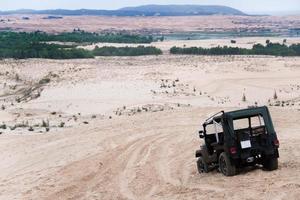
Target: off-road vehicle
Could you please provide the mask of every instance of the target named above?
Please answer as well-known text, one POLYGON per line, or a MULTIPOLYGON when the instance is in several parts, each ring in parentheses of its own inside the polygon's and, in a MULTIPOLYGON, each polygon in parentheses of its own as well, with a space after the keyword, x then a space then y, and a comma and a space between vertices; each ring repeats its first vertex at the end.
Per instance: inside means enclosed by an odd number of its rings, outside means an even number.
POLYGON ((203 124, 203 130, 199 131, 199 137, 204 139, 204 143, 196 153, 198 173, 207 173, 213 169, 218 168, 220 172, 227 176, 234 176, 238 169, 247 166, 253 166, 258 164, 262 165, 265 169, 270 171, 278 169, 278 162, 279 154, 278 150, 279 146, 279 142, 274 128, 268 108, 266 106, 260 107, 251 108, 229 112, 222 111, 207 119, 203 124))

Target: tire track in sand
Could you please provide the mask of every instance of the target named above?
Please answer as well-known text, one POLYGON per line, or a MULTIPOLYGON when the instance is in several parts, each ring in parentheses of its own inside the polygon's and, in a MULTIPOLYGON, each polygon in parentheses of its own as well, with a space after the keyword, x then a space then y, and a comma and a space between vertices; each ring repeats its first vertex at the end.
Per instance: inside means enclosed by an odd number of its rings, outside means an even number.
POLYGON ((164 142, 167 139, 165 135, 159 135, 155 134, 154 136, 148 136, 143 138, 130 146, 121 156, 128 159, 125 166, 125 167, 119 176, 119 185, 120 193, 125 197, 129 199, 147 199, 152 196, 157 189, 157 186, 152 186, 144 195, 140 196, 134 194, 138 191, 133 192, 131 188, 130 189, 130 184, 136 180, 137 176, 137 169, 142 168, 146 165, 149 160, 151 153, 155 147, 154 146, 157 142, 160 143, 164 142), (143 152, 147 152, 144 155, 143 152))

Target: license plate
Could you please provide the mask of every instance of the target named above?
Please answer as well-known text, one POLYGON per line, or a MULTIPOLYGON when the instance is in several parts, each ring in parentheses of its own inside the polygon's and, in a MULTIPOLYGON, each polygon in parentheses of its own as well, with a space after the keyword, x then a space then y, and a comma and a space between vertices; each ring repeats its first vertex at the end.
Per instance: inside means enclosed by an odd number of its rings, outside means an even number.
POLYGON ((248 141, 241 141, 241 147, 242 149, 251 148, 251 144, 250 140, 246 140, 248 141))

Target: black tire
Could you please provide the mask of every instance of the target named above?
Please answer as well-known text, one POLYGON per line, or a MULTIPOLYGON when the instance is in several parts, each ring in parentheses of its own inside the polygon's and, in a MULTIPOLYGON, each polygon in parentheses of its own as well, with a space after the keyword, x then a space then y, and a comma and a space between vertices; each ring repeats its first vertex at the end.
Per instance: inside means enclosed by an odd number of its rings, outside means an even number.
POLYGON ((224 152, 220 154, 219 159, 219 168, 220 172, 224 174, 226 176, 234 176, 236 173, 236 166, 231 163, 229 158, 225 152, 224 152))
POLYGON ((265 170, 270 171, 277 170, 278 168, 278 158, 268 157, 266 158, 265 158, 263 162, 263 166, 265 170))
POLYGON ((199 157, 197 161, 197 167, 198 171, 200 174, 203 173, 207 173, 209 172, 209 168, 207 163, 206 163, 202 157, 199 157))

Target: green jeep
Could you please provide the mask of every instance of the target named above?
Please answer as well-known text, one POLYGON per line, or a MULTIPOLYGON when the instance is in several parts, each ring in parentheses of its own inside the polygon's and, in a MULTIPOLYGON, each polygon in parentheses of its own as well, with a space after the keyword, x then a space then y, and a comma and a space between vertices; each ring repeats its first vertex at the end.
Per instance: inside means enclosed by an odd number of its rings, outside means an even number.
POLYGON ((196 153, 198 173, 207 173, 213 169, 218 167, 219 171, 223 173, 226 176, 235 176, 237 168, 241 168, 247 166, 253 166, 260 163, 265 169, 270 171, 278 169, 278 162, 279 154, 278 150, 279 146, 279 142, 276 134, 268 108, 265 106, 263 107, 259 107, 251 108, 229 112, 222 111, 214 115, 205 121, 203 125, 203 130, 199 131, 199 137, 204 139, 204 143, 196 153))

